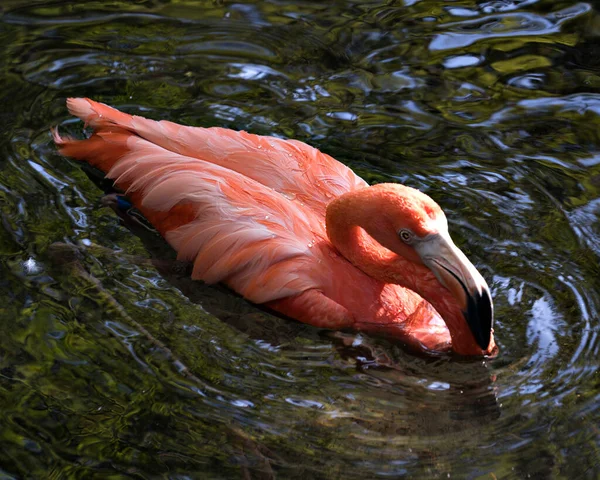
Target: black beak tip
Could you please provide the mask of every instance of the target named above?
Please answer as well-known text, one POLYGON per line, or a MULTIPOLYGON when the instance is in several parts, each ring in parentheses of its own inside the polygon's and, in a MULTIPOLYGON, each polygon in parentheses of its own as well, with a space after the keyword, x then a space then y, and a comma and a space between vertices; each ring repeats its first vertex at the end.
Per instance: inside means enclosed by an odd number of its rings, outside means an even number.
POLYGON ((467 312, 465 313, 465 317, 472 333, 478 345, 484 350, 488 349, 491 339, 491 335, 493 324, 493 308, 490 293, 486 288, 480 292, 476 292, 472 295, 468 296, 467 312))

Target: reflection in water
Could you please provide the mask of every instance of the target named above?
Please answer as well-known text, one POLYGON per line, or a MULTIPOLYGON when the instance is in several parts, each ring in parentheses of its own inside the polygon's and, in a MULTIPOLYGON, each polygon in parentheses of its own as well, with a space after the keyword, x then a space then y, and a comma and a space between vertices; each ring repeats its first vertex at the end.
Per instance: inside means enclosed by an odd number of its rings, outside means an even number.
POLYGON ((600 404, 598 375, 600 286, 600 77, 597 46, 598 8, 595 3, 565 0, 352 2, 325 4, 289 1, 209 2, 171 1, 85 3, 7 1, 0 9, 0 78, 5 108, 0 111, 0 309, 3 328, 0 343, 0 473, 10 478, 55 476, 168 478, 372 478, 403 475, 422 478, 596 478, 600 473, 600 436, 596 426, 600 404), (399 181, 426 191, 447 210, 453 236, 489 281, 495 301, 500 356, 484 363, 420 357, 382 339, 319 330, 261 311, 225 289, 191 282, 164 242, 131 218, 118 219, 99 199, 111 187, 79 165, 59 157, 50 143, 49 126, 80 136, 82 126, 69 119, 63 104, 66 96, 90 96, 130 112, 195 125, 214 125, 303 140, 347 163, 369 182, 399 181))

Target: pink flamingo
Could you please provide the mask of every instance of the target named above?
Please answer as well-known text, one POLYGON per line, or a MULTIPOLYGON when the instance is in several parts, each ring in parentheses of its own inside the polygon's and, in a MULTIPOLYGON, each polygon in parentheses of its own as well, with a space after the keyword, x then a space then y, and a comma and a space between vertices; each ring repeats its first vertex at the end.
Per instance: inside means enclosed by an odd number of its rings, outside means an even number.
POLYGON ((129 115, 86 98, 67 99, 68 110, 95 130, 90 138, 79 141, 60 137, 56 129, 52 134, 63 155, 86 161, 106 173, 176 250, 180 259, 194 262, 192 277, 210 283, 222 282, 253 302, 317 327, 373 332, 390 336, 423 351, 451 350, 461 355, 490 355, 495 348, 493 336, 493 308, 487 283, 467 258, 451 241, 444 212, 430 197, 415 189, 397 184, 369 185, 343 164, 300 141, 255 135, 221 128, 196 128, 129 115))

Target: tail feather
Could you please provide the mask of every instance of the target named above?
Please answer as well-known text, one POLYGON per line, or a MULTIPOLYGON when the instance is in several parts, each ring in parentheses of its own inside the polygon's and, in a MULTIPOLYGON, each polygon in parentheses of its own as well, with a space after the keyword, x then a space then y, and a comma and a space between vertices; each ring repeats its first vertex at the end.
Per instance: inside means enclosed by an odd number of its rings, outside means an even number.
MULTIPOLYGON (((146 180, 143 176, 139 178, 128 176, 127 171, 119 173, 120 161, 135 149, 137 136, 130 132, 116 127, 100 129, 89 138, 84 140, 75 140, 68 137, 62 137, 56 129, 52 129, 53 140, 58 147, 61 154, 79 160, 84 161, 101 170, 111 178, 115 179, 115 171, 120 178, 116 178, 115 185, 122 190, 127 192, 131 201, 158 230, 163 235, 170 231, 188 223, 196 217, 196 211, 189 205, 176 205, 168 210, 147 208, 143 206, 144 193, 143 189, 133 191, 129 191, 136 178, 139 185, 146 180)), ((90 122, 97 122, 81 102, 76 102, 72 112, 82 115, 82 119, 88 118, 90 122)), ((169 156, 170 151, 165 154, 169 156)))
POLYGON ((115 163, 130 151, 128 144, 129 138, 135 134, 127 130, 127 125, 131 124, 131 116, 107 106, 84 98, 68 98, 67 105, 70 113, 78 117, 95 129, 94 134, 87 140, 77 140, 67 137, 61 137, 57 129, 52 130, 53 138, 61 154, 79 160, 83 160, 100 169, 105 173, 109 172, 115 163))
POLYGON ((118 162, 121 158, 129 152, 128 139, 133 135, 128 132, 120 130, 112 131, 101 131, 96 133, 86 140, 74 140, 67 137, 62 138, 55 129, 53 133, 54 140, 61 154, 79 160, 83 160, 106 173, 110 171, 114 164, 118 162))
POLYGON ((132 116, 101 103, 93 101, 87 98, 67 98, 67 107, 70 113, 84 121, 86 125, 88 125, 96 129, 117 126, 124 128, 131 126, 132 116))

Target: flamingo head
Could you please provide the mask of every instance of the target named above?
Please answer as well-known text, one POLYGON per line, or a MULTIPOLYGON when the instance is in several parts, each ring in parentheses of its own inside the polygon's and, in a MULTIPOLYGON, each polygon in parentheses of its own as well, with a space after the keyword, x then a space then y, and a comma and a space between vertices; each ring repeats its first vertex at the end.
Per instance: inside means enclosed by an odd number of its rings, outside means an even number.
MULTIPOLYGON (((367 188, 380 198, 379 208, 369 214, 370 219, 364 227, 369 234, 383 246, 409 262, 403 261, 403 270, 390 271, 390 280, 414 290, 431 303, 445 320, 451 331, 461 327, 455 323, 466 323, 477 345, 486 353, 494 347, 492 335, 493 321, 493 305, 488 285, 482 276, 461 250, 455 245, 448 232, 448 222, 441 208, 427 195, 415 189, 397 184, 381 184, 367 188)), ((473 349, 467 346, 463 350, 470 353, 473 349)))

